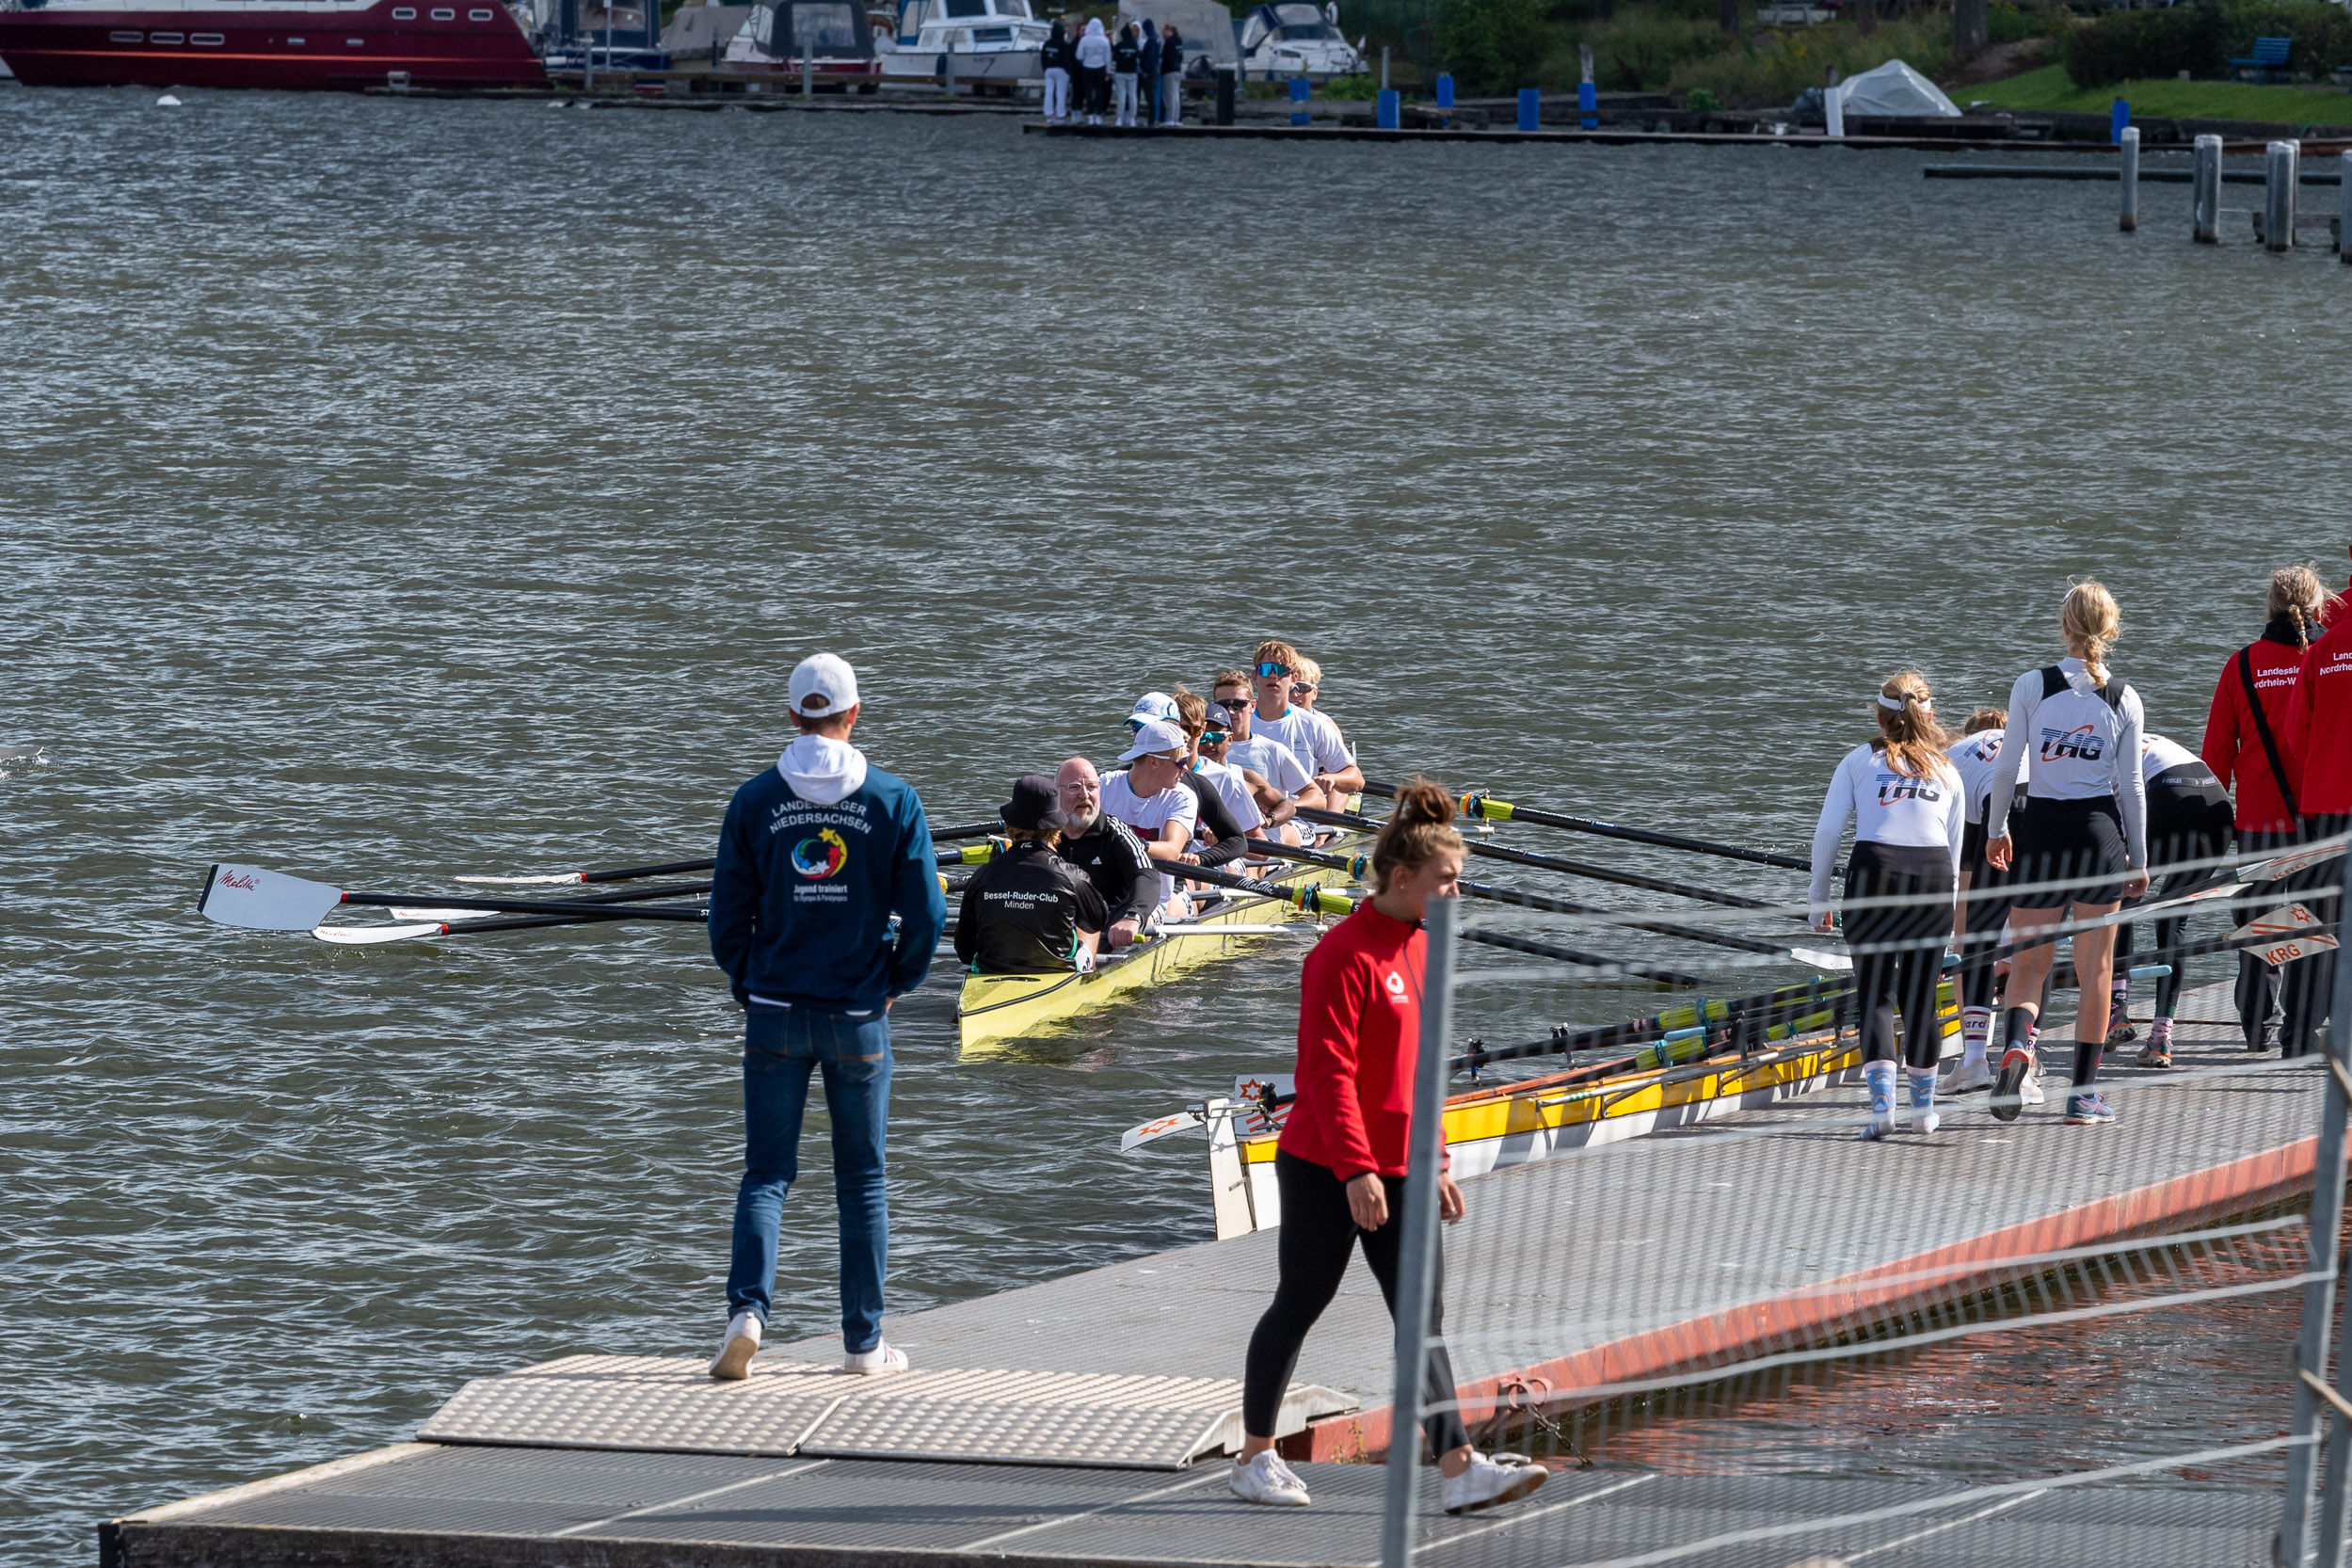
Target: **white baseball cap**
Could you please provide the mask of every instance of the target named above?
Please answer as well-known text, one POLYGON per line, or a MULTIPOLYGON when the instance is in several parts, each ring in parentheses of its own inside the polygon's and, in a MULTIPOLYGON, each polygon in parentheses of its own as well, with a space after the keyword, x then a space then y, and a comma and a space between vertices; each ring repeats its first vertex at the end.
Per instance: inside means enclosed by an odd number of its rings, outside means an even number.
POLYGON ((1165 754, 1180 754, 1189 744, 1188 737, 1176 725, 1166 720, 1153 719, 1143 723, 1134 737, 1134 743, 1128 751, 1121 754, 1119 760, 1130 762, 1147 755, 1165 754))
POLYGON ((859 697, 855 672, 845 661, 831 653, 817 653, 802 661, 791 674, 788 689, 788 705, 792 712, 807 718, 829 718, 858 705, 859 697))
POLYGON ((1137 700, 1126 721, 1132 731, 1142 725, 1157 720, 1173 721, 1178 716, 1174 697, 1166 694, 1158 692, 1148 692, 1137 700))

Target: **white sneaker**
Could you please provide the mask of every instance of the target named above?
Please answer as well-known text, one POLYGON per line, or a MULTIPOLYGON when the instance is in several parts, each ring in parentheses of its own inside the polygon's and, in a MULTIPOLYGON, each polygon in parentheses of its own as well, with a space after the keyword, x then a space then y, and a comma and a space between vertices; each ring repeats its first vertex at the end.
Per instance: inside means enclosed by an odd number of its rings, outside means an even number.
POLYGON ((1992 1088, 1993 1076, 1988 1058, 1979 1058, 1973 1063, 1962 1061, 1938 1080, 1937 1091, 1939 1097, 1992 1088))
POLYGON ((909 1361, 904 1352, 883 1341, 878 1341, 872 1350, 861 1352, 844 1352, 844 1369, 847 1373, 862 1375, 879 1375, 908 1370, 909 1361))
POLYGON ((2020 1086, 2020 1096, 2022 1103, 2028 1105, 2039 1105, 2044 1103, 2046 1097, 2039 1081, 2039 1061, 2028 1070, 2020 1086))
POLYGON ((1444 1512, 1453 1515, 1509 1503, 1532 1494, 1544 1485, 1549 1473, 1522 1455, 1508 1453, 1488 1456, 1473 1452, 1468 1467, 1459 1475, 1444 1479, 1441 1491, 1444 1512))
POLYGON ((761 1340, 763 1322, 756 1314, 746 1310, 736 1314, 729 1322, 721 1350, 709 1367, 709 1374, 715 1379, 740 1382, 747 1377, 748 1366, 761 1340))
POLYGON ((1276 1452, 1270 1449, 1245 1460, 1237 1458, 1229 1477, 1230 1490, 1241 1500, 1254 1504, 1276 1507, 1307 1507, 1311 1500, 1305 1486, 1276 1452))

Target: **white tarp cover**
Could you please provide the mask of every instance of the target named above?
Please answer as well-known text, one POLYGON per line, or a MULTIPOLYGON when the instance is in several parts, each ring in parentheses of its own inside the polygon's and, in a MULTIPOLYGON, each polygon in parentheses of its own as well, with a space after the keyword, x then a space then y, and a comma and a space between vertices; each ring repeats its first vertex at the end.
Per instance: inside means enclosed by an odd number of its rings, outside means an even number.
POLYGON ((1843 96, 1843 111, 1846 116, 1926 117, 1959 118, 1962 112, 1932 83, 1898 58, 1846 80, 1839 88, 1843 96))

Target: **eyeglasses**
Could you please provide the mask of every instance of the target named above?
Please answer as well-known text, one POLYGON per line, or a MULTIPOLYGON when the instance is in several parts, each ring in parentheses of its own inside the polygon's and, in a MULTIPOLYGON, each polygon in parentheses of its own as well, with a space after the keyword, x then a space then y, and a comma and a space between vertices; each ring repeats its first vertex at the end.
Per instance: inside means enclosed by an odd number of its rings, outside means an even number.
POLYGON ((1206 746, 1213 746, 1224 744, 1229 737, 1226 731, 1214 728, 1205 729, 1199 739, 1199 744, 1206 746))
POLYGON ((1261 661, 1256 666, 1256 675, 1263 680, 1292 674, 1289 666, 1272 661, 1261 661))

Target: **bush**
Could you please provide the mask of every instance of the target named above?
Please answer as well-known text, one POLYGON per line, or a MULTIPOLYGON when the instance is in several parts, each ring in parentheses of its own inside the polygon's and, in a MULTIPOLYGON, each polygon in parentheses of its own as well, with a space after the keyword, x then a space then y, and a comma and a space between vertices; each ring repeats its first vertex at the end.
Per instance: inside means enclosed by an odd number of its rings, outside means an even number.
POLYGON ((2352 61, 2352 16, 2326 0, 2269 0, 2265 3, 2211 4, 2112 12, 2066 37, 2064 56, 2067 75, 2078 88, 2090 88, 2136 78, 2171 77, 2185 70, 2197 78, 2218 79, 2227 76, 2229 59, 2248 55, 2257 37, 2288 37, 2295 40, 2288 69, 2298 74, 2315 74, 2352 61))
POLYGON ((2072 28, 2071 14, 2062 8, 2039 5, 2031 6, 1999 3, 1988 7, 1988 41, 1992 44, 2013 43, 2042 37, 2065 37, 2072 28))
POLYGON ((1442 0, 1434 30, 1434 44, 1440 66, 1454 74, 1459 89, 1468 95, 1494 95, 1533 84, 1555 36, 1541 0, 1442 0))
POLYGON ((1953 59, 1949 15, 1928 14, 1922 20, 1882 22, 1875 34, 1865 37, 1846 26, 1786 29, 1770 34, 1761 42, 1746 41, 1707 57, 1685 63, 1673 72, 1670 89, 1685 93, 1705 88, 1735 108, 1787 104, 1805 88, 1822 87, 1828 67, 1839 69, 1841 80, 1898 57, 1933 81, 1947 74, 1953 59))
POLYGON ((1684 106, 1688 112, 1704 113, 1720 110, 1722 106, 1714 92, 1704 87, 1693 88, 1688 93, 1684 106))
POLYGON ((1680 65, 1719 53, 1727 43, 1715 22, 1712 8, 1623 3, 1616 16, 1606 22, 1581 22, 1562 31, 1543 73, 1544 86, 1573 87, 1579 78, 1578 45, 1589 45, 1593 50, 1596 84, 1605 90, 1663 90, 1680 65))

